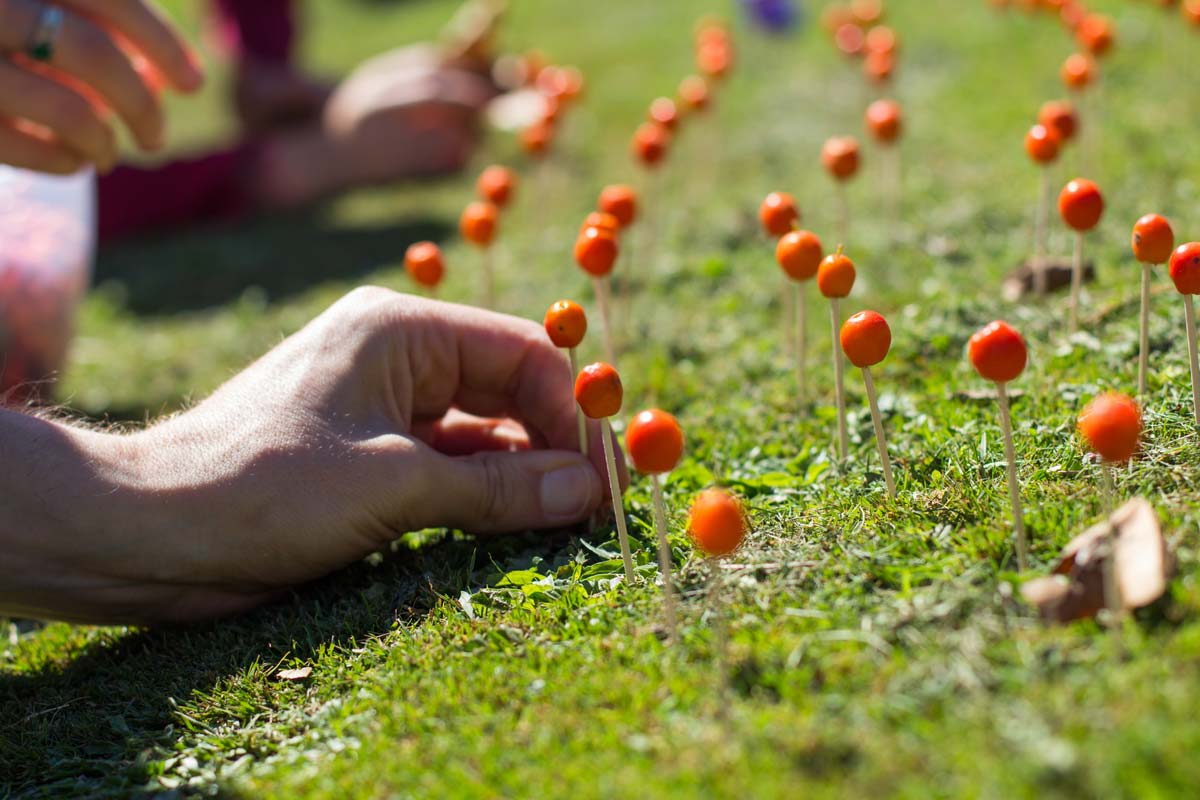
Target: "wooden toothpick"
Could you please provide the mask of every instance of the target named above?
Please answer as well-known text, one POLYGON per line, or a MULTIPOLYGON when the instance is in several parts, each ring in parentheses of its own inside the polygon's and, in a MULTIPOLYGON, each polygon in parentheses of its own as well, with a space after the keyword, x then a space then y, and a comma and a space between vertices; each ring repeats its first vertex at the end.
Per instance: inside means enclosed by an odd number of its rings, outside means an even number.
POLYGON ((1007 476, 1017 549, 1018 570, 1024 571, 1027 567, 1027 542, 1016 471, 1015 451, 1013 440, 1008 397, 1004 383, 996 383, 1006 459, 1007 476))
POLYGON ((659 565, 663 583, 663 592, 664 610, 669 639, 673 643, 678 642, 678 619, 672 573, 672 564, 673 560, 667 530, 667 517, 662 487, 661 478, 658 474, 652 474, 651 479, 655 524, 658 542, 659 565))
POLYGON ((881 462, 886 485, 890 497, 894 500, 896 496, 896 492, 893 475, 875 389, 872 376, 868 367, 863 367, 862 372, 867 394, 876 437, 877 446, 881 462))
POLYGON ((1138 398, 1144 402, 1147 394, 1148 382, 1148 354, 1149 340, 1148 333, 1151 278, 1151 264, 1142 264, 1141 297, 1140 331, 1138 386, 1138 398))
POLYGON ((610 489, 624 568, 626 582, 632 585, 634 578, 634 571, 619 482, 615 459, 611 440, 613 436, 611 425, 608 418, 604 417, 601 421, 602 429, 602 444, 605 457, 610 489))
POLYGON ((1048 166, 1041 166, 1041 184, 1035 222, 1035 232, 1034 253, 1032 267, 1036 293, 1041 296, 1047 292, 1047 284, 1045 264, 1046 235, 1048 226, 1049 198, 1052 190, 1051 185, 1050 171, 1048 166))
POLYGON ((593 282, 594 292, 601 316, 603 339, 608 362, 616 366, 615 352, 608 299, 608 288, 607 277, 593 276, 593 282))
POLYGON ((1196 322, 1192 296, 1188 294, 1184 294, 1186 336, 1188 340, 1189 359, 1193 396, 1193 412, 1196 426, 1200 428, 1200 360, 1197 353, 1197 337, 1196 322))
POLYGON ((844 461, 848 455, 848 436, 846 423, 842 355, 840 343, 839 331, 841 323, 838 298, 830 298, 833 359, 835 378, 835 388, 838 423, 838 442, 840 459, 844 461))
POLYGON ((1072 334, 1076 332, 1078 325, 1078 309, 1083 273, 1083 252, 1084 232, 1076 231, 1073 259, 1069 311, 1069 333, 1072 334))
MULTIPOLYGON (((588 440, 586 419, 581 407, 576 403, 577 428, 578 432, 579 452, 586 457, 589 453, 589 444, 588 440)), ((568 349, 568 354, 572 380, 579 372, 576 348, 573 347, 568 349)))
POLYGON ((807 326, 806 317, 806 300, 803 282, 793 281, 788 281, 792 283, 793 305, 795 309, 795 352, 798 402, 802 406, 806 399, 806 330, 807 326))

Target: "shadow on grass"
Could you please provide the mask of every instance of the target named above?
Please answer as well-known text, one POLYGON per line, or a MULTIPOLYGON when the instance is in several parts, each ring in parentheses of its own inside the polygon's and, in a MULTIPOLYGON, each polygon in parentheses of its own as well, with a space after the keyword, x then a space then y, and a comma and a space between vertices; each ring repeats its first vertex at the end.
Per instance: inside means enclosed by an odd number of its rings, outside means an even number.
POLYGON ((0 796, 59 797, 63 796, 118 797, 164 791, 155 779, 180 740, 219 735, 209 725, 243 724, 260 713, 271 713, 251 685, 241 699, 255 706, 221 711, 201 721, 177 708, 192 702, 194 697, 244 681, 262 682, 278 663, 318 663, 327 647, 348 648, 391 630, 397 622, 418 623, 444 597, 456 597, 462 589, 473 587, 500 562, 508 569, 527 569, 536 555, 545 558, 562 551, 570 538, 569 532, 488 539, 452 538, 413 550, 399 543, 381 559, 370 559, 297 591, 286 601, 238 618, 208 624, 121 632, 91 642, 67 661, 52 660, 29 674, 0 674, 0 796))
POLYGON ((290 214, 264 217, 242 223, 198 228, 156 237, 131 240, 101 248, 96 267, 96 282, 114 282, 123 287, 128 310, 138 315, 160 315, 221 305, 239 297, 248 287, 260 287, 271 302, 331 279, 351 279, 401 261, 408 244, 422 240, 442 241, 452 231, 445 221, 427 217, 407 218, 384 224, 348 224, 333 219, 328 207, 315 207, 290 214))

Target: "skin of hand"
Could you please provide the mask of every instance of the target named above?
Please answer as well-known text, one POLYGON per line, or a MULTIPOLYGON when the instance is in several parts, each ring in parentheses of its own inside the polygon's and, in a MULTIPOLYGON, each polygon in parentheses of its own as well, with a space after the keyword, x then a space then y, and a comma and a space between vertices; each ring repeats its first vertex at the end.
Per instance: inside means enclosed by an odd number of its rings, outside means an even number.
POLYGON ((93 622, 187 621, 236 613, 274 598, 282 591, 361 559, 406 531, 441 525, 485 534, 562 527, 584 521, 605 499, 599 426, 591 426, 591 461, 577 453, 572 377, 564 358, 536 323, 481 310, 402 295, 374 287, 353 291, 195 407, 142 431, 126 435, 92 431, 13 411, 0 411, 0 463, 23 465, 0 476, 0 553, 0 613, 93 622))
POLYGON ((475 146, 483 108, 498 92, 490 78, 472 71, 446 65, 439 49, 429 45, 413 45, 370 58, 338 84, 330 97, 317 124, 277 133, 267 141, 250 183, 259 204, 267 208, 284 208, 302 205, 354 186, 386 183, 403 178, 429 177, 456 172, 465 166, 475 146))
POLYGON ((118 155, 112 115, 120 118, 141 148, 153 151, 163 145, 165 125, 159 91, 167 85, 180 92, 194 92, 204 81, 198 61, 173 26, 152 3, 141 0, 55 0, 65 15, 49 63, 37 62, 22 55, 45 3, 38 0, 0 0, 0 52, 13 54, 0 62, 0 162, 45 172, 67 174, 90 162, 103 172, 112 168, 118 155))

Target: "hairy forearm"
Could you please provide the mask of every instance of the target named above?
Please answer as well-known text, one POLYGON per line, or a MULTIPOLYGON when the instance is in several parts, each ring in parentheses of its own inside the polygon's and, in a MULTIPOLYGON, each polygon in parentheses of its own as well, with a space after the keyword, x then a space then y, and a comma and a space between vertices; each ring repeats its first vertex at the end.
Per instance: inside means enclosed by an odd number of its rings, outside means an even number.
POLYGON ((120 581, 90 572, 95 565, 110 563, 114 554, 136 545, 124 535, 121 521, 134 500, 139 459, 131 438, 75 427, 30 414, 0 408, 0 613, 36 616, 52 615, 71 598, 106 588, 103 584, 120 581))

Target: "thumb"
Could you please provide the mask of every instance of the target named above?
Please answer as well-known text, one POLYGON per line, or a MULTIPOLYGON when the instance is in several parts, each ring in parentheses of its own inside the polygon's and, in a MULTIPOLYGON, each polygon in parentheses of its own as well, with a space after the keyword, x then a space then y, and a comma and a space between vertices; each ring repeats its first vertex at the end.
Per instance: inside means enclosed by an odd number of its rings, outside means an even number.
POLYGON ((453 527, 475 532, 507 532, 568 526, 585 520, 597 509, 603 499, 602 480, 591 462, 578 453, 567 451, 484 452, 460 457, 447 457, 427 448, 422 459, 421 471, 426 476, 424 497, 410 500, 417 507, 403 510, 403 517, 418 527, 453 527))

